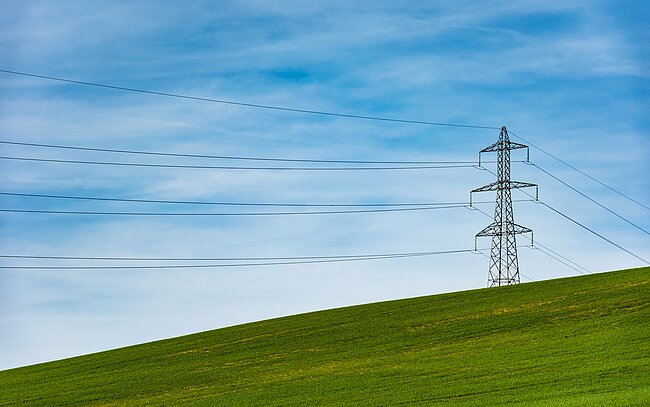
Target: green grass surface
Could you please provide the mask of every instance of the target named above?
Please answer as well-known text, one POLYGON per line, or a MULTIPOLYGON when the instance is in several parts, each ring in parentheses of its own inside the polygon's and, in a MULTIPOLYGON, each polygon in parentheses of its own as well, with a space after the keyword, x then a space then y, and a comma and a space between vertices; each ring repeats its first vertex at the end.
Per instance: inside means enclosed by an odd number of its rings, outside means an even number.
POLYGON ((0 372, 0 405, 175 405, 179 404, 232 406, 271 405, 311 406, 450 405, 518 405, 563 406, 650 405, 650 267, 492 289, 484 289, 329 310, 248 324, 58 361, 0 372))

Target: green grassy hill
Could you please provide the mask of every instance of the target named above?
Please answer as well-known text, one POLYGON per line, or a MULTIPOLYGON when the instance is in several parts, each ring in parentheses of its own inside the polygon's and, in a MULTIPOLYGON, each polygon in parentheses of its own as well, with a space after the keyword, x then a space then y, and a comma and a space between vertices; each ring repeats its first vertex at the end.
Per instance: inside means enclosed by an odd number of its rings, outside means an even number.
POLYGON ((232 327, 90 355, 0 372, 0 405, 173 405, 180 404, 232 406, 270 405, 321 406, 353 406, 458 404, 470 406, 510 404, 552 406, 650 405, 650 267, 587 276, 387 302, 311 313, 232 327))

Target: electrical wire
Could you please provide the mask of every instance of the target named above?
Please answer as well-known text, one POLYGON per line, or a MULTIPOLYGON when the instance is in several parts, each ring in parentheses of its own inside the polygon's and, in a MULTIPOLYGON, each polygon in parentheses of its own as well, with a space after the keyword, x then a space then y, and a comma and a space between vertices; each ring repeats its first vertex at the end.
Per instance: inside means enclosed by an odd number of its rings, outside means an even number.
POLYGON ((0 156, 0 159, 5 160, 37 162, 77 164, 117 166, 128 167, 166 168, 185 169, 207 169, 230 170, 256 170, 279 171, 348 171, 399 170, 449 169, 454 168, 474 168, 476 164, 441 165, 395 166, 371 167, 257 167, 235 166, 218 166, 196 165, 166 164, 131 163, 119 162, 97 161, 53 159, 22 157, 0 156))
POLYGON ((549 257, 550 257, 568 267, 583 275, 585 275, 585 273, 573 266, 567 262, 566 262, 542 248, 541 247, 531 246, 530 248, 534 250, 536 250, 544 254, 549 257))
POLYGON ((531 247, 537 249, 541 251, 545 251, 550 252, 545 254, 549 255, 549 253, 559 258, 555 260, 566 262, 565 265, 575 270, 579 273, 583 275, 592 274, 592 272, 584 267, 569 259, 544 245, 539 242, 535 242, 534 246, 531 247))
MULTIPOLYGON (((535 202, 539 204, 543 205, 550 209, 557 214, 572 222, 614 246, 636 258, 647 264, 650 264, 650 261, 645 259, 626 249, 618 244, 598 233, 586 226, 565 214, 554 208, 542 201, 536 199, 535 202)), ((520 191, 531 198, 535 198, 530 194, 522 189, 523 190, 520 191)), ((484 169, 492 174, 496 176, 496 174, 488 169, 484 169)))
MULTIPOLYGON (((210 98, 199 97, 163 92, 111 85, 56 77, 3 69, 0 69, 1 73, 16 75, 81 85, 148 94, 169 97, 225 104, 282 111, 339 117, 390 122, 468 128, 499 130, 499 127, 425 121, 392 118, 321 111, 257 104, 210 98)), ((650 207, 617 190, 547 151, 527 140, 514 132, 510 131, 509 133, 542 152, 606 188, 650 211, 650 207)))
POLYGON ((596 232, 592 229, 579 222, 549 205, 542 201, 538 201, 538 203, 548 208, 557 214, 572 222, 577 225, 602 239, 614 246, 636 258, 646 264, 650 264, 650 261, 649 261, 630 251, 609 239, 600 234, 596 232))
POLYGON ((10 70, 0 69, 1 73, 16 75, 87 86, 146 94, 159 96, 224 104, 255 108, 308 114, 335 117, 378 121, 439 126, 463 128, 485 129, 498 130, 498 127, 438 122, 413 120, 375 116, 340 113, 286 107, 242 102, 211 98, 193 96, 164 92, 112 85, 41 75, 10 70))
MULTIPOLYGON (((15 192, 0 192, 0 196, 10 196, 36 198, 74 200, 101 201, 131 203, 174 204, 189 205, 239 206, 274 207, 408 207, 412 206, 423 207, 453 205, 469 205, 469 202, 454 202, 392 203, 369 203, 365 204, 351 203, 340 204, 328 203, 263 203, 239 202, 187 201, 141 199, 116 198, 100 197, 78 196, 43 194, 17 193, 15 192)), ((476 201, 475 204, 483 204, 492 203, 491 201, 476 201)), ((513 200, 513 202, 530 202, 529 198, 520 200, 513 200)))
POLYGON ((313 215, 348 214, 365 213, 409 212, 416 211, 444 209, 461 208, 468 206, 467 204, 456 205, 421 207, 398 208, 378 209, 346 210, 320 211, 314 211, 296 212, 292 211, 280 212, 239 212, 227 213, 175 212, 134 212, 112 211, 87 211, 65 210, 12 209, 2 208, 0 212, 7 213, 36 214, 59 215, 90 215, 113 216, 153 216, 172 217, 193 216, 197 217, 212 216, 280 216, 313 215))
POLYGON ((360 258, 382 257, 421 256, 432 252, 426 252, 376 253, 366 254, 344 255, 314 256, 301 256, 279 257, 275 256, 271 257, 183 257, 127 257, 93 256, 89 257, 77 256, 54 256, 32 255, 0 255, 0 258, 25 259, 40 259, 63 260, 86 260, 109 261, 195 261, 199 262, 212 261, 277 261, 281 260, 285 261, 294 260, 337 259, 360 258))
POLYGON ((626 194, 612 187, 597 179, 567 162, 554 155, 538 146, 525 139, 521 136, 509 131, 509 135, 510 134, 514 136, 552 158, 577 172, 597 183, 615 193, 646 209, 650 211, 650 206, 644 204, 638 201, 626 194))
MULTIPOLYGON (((81 81, 0 69, 0 72, 68 83, 162 96, 234 105, 275 110, 331 116, 370 120, 442 126, 499 130, 498 127, 410 120, 309 110, 199 97, 162 92, 81 81)), ((284 159, 252 157, 211 156, 118 150, 84 148, 73 148, 81 150, 157 155, 177 156, 201 158, 214 158, 242 160, 296 162, 362 164, 404 164, 425 163, 429 164, 434 162, 411 162, 387 161, 383 162, 340 160, 316 160, 284 159)), ((270 168, 246 167, 188 166, 153 164, 117 163, 84 161, 40 159, 17 157, 0 157, 0 159, 84 164, 184 168, 252 169, 275 170, 319 170, 323 171, 344 170, 351 170, 348 168, 293 168, 274 167, 270 168)), ((513 136, 517 137, 531 146, 546 154, 604 187, 649 210, 648 206, 613 188, 563 160, 514 133, 510 132, 513 136)), ((539 203, 627 253, 646 263, 650 262, 638 256, 540 200, 539 203)), ((623 220, 648 234, 649 232, 587 196, 568 184, 536 165, 532 164, 547 174, 588 199, 602 207, 623 220)), ((354 170, 425 169, 421 167, 372 167, 370 168, 354 168, 354 170)), ((47 213, 101 214, 98 212, 28 211, 30 212, 47 213)), ((390 209, 381 211, 439 209, 443 207, 427 208, 390 209)), ((320 213, 339 213, 368 212, 370 211, 324 211, 320 213)), ((201 267, 244 266, 244 264, 234 265, 201 265, 201 267)), ((6 144, 17 144, 39 146, 34 143, 2 142, 6 144)), ((40 145, 42 147, 71 148, 68 146, 40 145)), ((353 259, 360 260, 378 259, 377 257, 353 259)), ((94 198, 66 197, 73 199, 96 199, 94 198)), ((426 169, 436 168, 457 168, 453 167, 426 167, 426 169)), ((304 212, 298 214, 314 214, 320 212, 304 212)), ((352 259, 339 259, 334 261, 348 261, 352 259)), ((538 248, 542 252, 552 257, 550 254, 538 248)), ((471 250, 445 252, 467 252, 471 250)), ((169 201, 156 203, 173 203, 169 201)), ((169 267, 184 267, 182 266, 165 266, 169 267)), ((209 215, 207 214, 191 214, 195 215, 209 215)), ((176 203, 189 203, 187 202, 172 202, 176 203)), ((1 210, 6 212, 15 210, 1 210)), ((568 264, 575 270, 581 272, 568 264)))
POLYGON ((308 264, 331 263, 390 259, 417 257, 474 252, 474 250, 464 249, 462 250, 430 251, 426 252, 402 253, 382 255, 374 255, 366 257, 348 257, 344 258, 336 257, 319 257, 314 260, 281 261, 275 262, 258 262, 229 264, 192 264, 158 265, 134 266, 0 266, 0 269, 47 270, 109 270, 122 269, 126 270, 135 269, 188 269, 211 268, 243 267, 260 266, 272 266, 287 265, 308 264))
POLYGON ((554 179, 590 201, 604 209, 622 220, 638 229, 647 234, 650 235, 650 231, 647 230, 637 224, 638 223, 633 222, 614 211, 582 192, 548 171, 542 168, 538 165, 534 163, 530 162, 526 164, 536 167, 536 168, 554 179))
MULTIPOLYGON (((551 249, 543 245, 537 240, 532 244, 524 247, 535 248, 538 246, 552 253, 560 258, 565 260, 565 261, 573 264, 574 266, 586 271, 588 274, 593 273, 584 267, 562 255, 551 249)), ((492 219, 490 215, 484 211, 478 208, 472 207, 472 209, 477 211, 489 218, 492 219)), ((566 266, 573 268, 572 266, 568 265, 566 266)), ((486 257, 490 257, 483 253, 486 257)), ((585 274, 582 271, 581 274, 585 274)), ((548 253, 544 253, 548 255, 548 253)), ((555 259, 559 261, 561 260, 555 259)), ((581 271, 576 270, 579 272, 581 271)))
POLYGON ((139 155, 209 159, 233 160, 246 161, 283 162, 312 163, 327 163, 350 164, 389 164, 412 165, 447 164, 476 164, 476 161, 378 161, 356 160, 326 159, 306 159, 263 157, 233 156, 211 155, 179 153, 161 152, 136 150, 116 149, 90 147, 48 144, 21 142, 4 140, 0 140, 0 144, 68 150, 100 152, 139 155))

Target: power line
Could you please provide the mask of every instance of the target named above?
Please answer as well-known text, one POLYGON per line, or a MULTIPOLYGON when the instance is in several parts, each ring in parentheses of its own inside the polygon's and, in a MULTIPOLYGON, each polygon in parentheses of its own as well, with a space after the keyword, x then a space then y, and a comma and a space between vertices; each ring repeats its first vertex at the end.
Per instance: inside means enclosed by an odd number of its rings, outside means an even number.
POLYGON ((230 170, 256 170, 279 171, 352 171, 393 170, 414 170, 437 169, 466 168, 473 168, 477 164, 439 165, 413 166, 395 166, 373 167, 258 167, 236 166, 217 166, 195 165, 165 164, 132 163, 118 162, 74 160, 52 159, 22 157, 0 156, 0 159, 5 160, 36 162, 58 163, 73 164, 100 165, 130 167, 165 168, 186 169, 207 169, 230 170))
MULTIPOLYGON (((495 127, 422 121, 318 111, 248 103, 192 96, 124 87, 46 76, 7 70, 0 70, 0 72, 37 78, 83 85, 162 96, 250 107, 340 117, 370 120, 442 126, 487 129, 499 129, 495 127)), ((266 170, 315 170, 319 171, 352 170, 351 168, 339 168, 261 167, 234 167, 188 166, 153 164, 119 163, 63 160, 56 160, 13 157, 0 157, 0 159, 84 164, 133 166, 146 167, 197 168, 266 170)), ((244 160, 298 162, 359 164, 428 163, 434 162, 382 162, 339 160, 308 160, 264 158, 259 157, 203 156, 195 155, 196 158, 215 158, 244 160)), ((510 132, 515 136, 567 166, 614 192, 645 208, 650 210, 648 206, 609 186, 530 142, 522 137, 510 132)), ((648 263, 648 261, 643 259, 543 202, 539 202, 548 208, 630 254, 638 259, 648 263)), ((388 209, 365 211, 337 211, 303 212, 294 214, 341 213, 437 209, 444 207, 426 208, 388 209)), ((610 212, 648 234, 649 232, 600 204, 541 168, 541 170, 610 212)), ((458 166, 446 166, 442 167, 386 167, 352 168, 356 170, 430 169, 435 168, 458 168, 458 166)), ((101 214, 97 212, 29 211, 17 210, 1 210, 7 212, 11 211, 24 212, 53 213, 101 214)), ((192 155, 129 151, 129 153, 138 154, 162 155, 191 157, 192 155)), ((88 150, 126 153, 126 151, 94 149, 86 148, 88 150)), ((290 213, 264 213, 268 214, 292 214, 290 213)), ((10 142, 6 144, 21 144, 10 142)), ((191 214, 195 215, 208 215, 206 214, 191 214)), ((154 214, 158 215, 170 215, 168 214, 154 214)))
POLYGON ((355 160, 327 159, 305 159, 285 158, 263 157, 235 156, 208 155, 198 154, 177 153, 119 149, 114 149, 90 147, 49 144, 34 143, 0 140, 0 144, 24 146, 57 149, 81 151, 103 152, 112 153, 141 155, 173 157, 211 159, 250 161, 281 162, 316 163, 362 164, 400 164, 404 165, 447 164, 476 164, 476 161, 377 161, 355 160))
POLYGON ((541 247, 531 246, 529 248, 536 250, 555 260, 568 267, 574 270, 583 275, 585 275, 586 274, 577 268, 559 258, 559 257, 552 254, 541 247))
MULTIPOLYGON (((135 203, 170 204, 195 205, 232 206, 278 207, 407 207, 412 206, 423 207, 453 205, 470 205, 466 202, 459 202, 399 203, 369 203, 365 204, 351 203, 340 204, 328 203, 263 203, 241 202, 189 201, 160 200, 146 199, 139 199, 96 197, 43 194, 17 193, 15 192, 0 192, 0 195, 7 196, 28 197, 50 199, 78 200, 135 203)), ((478 201, 473 203, 477 204, 492 203, 488 201, 478 201)), ((524 200, 515 200, 515 202, 527 202, 532 200, 526 199, 524 200)))
POLYGON ((103 256, 58 256, 36 255, 0 255, 0 258, 23 259, 39 259, 62 260, 85 260, 108 261, 176 261, 190 261, 194 262, 217 261, 230 261, 234 262, 241 261, 274 261, 313 260, 336 259, 352 259, 359 258, 417 256, 427 255, 433 252, 427 251, 425 252, 402 252, 380 253, 352 254, 354 255, 298 256, 280 257, 276 256, 230 257, 127 257, 123 256, 119 257, 103 256))
POLYGON ((572 265, 581 270, 575 270, 584 275, 587 274, 592 274, 593 272, 577 263, 571 260, 557 252, 551 249, 537 241, 533 247, 539 247, 542 249, 547 251, 570 264, 567 264, 568 268, 572 265))
POLYGON ((595 182, 617 194, 646 209, 650 210, 650 207, 617 190, 574 166, 536 145, 527 140, 520 136, 512 132, 509 133, 520 139, 526 143, 559 162, 579 173, 595 182))
POLYGON ((203 97, 192 96, 172 93, 148 90, 83 81, 35 74, 10 70, 0 69, 0 72, 8 74, 17 75, 48 80, 102 88, 175 98, 232 105, 247 107, 308 114, 335 117, 401 123, 403 123, 464 128, 485 129, 498 129, 497 127, 483 126, 464 124, 424 121, 373 116, 330 112, 278 106, 250 103, 203 97))
POLYGON ((375 255, 367 257, 331 258, 325 257, 314 260, 307 260, 268 262, 258 262, 230 264, 190 264, 131 266, 0 266, 0 269, 16 269, 39 270, 109 270, 122 269, 126 270, 133 269, 188 269, 211 268, 243 267, 260 266, 272 266, 287 265, 306 264, 329 263, 392 259, 417 257, 474 252, 474 250, 465 249, 461 250, 433 251, 414 253, 402 253, 383 255, 375 255))
POLYGON ((622 220, 638 229, 647 234, 650 235, 650 231, 647 230, 635 223, 626 218, 602 204, 592 198, 569 184, 538 165, 534 163, 530 162, 527 164, 535 167, 541 171, 554 179, 572 190, 580 195, 604 209, 622 220))
MULTIPOLYGON (((535 199, 535 202, 545 206, 561 216, 583 228, 596 236, 602 239, 620 249, 647 264, 650 264, 650 261, 648 261, 635 254, 607 238, 591 229, 565 214, 547 204, 541 200, 535 199)), ((525 194, 531 198, 535 198, 533 196, 524 190, 520 190, 525 194)), ((488 169, 484 169, 493 174, 495 173, 488 169)))
MULTIPOLYGON (((126 87, 117 86, 62 78, 9 70, 0 69, 2 73, 36 78, 81 85, 148 94, 162 96, 242 106, 249 107, 283 111, 348 118, 403 123, 429 125, 468 128, 499 130, 499 127, 424 121, 392 118, 321 111, 257 104, 185 95, 126 87)), ((547 151, 513 132, 509 133, 517 137, 526 143, 606 188, 650 211, 650 207, 617 190, 547 151)))
MULTIPOLYGON (((584 267, 553 250, 543 245, 537 240, 532 244, 524 247, 536 248, 537 245, 552 253, 558 257, 565 260, 565 261, 573 264, 574 266, 586 271, 588 274, 593 273, 584 267)), ((493 218, 489 214, 482 210, 481 209, 472 207, 472 209, 477 211, 489 218, 493 218)), ((482 253, 485 257, 490 258, 490 257, 483 253, 482 253)), ((549 255, 547 252, 543 254, 549 255)), ((570 268, 572 266, 566 265, 570 268)), ((557 259, 556 259, 558 261, 562 261, 557 259)))
POLYGON ((647 264, 650 264, 650 261, 647 260, 626 249, 618 244, 598 233, 586 226, 565 214, 554 208, 542 201, 538 201, 538 203, 545 206, 554 212, 572 222, 593 234, 599 237, 614 246, 647 264))
POLYGON ((173 217, 181 217, 228 216, 279 216, 312 215, 347 214, 368 213, 407 212, 416 211, 459 208, 466 208, 468 204, 455 205, 419 207, 376 209, 346 210, 293 212, 294 211, 276 212, 245 212, 221 213, 179 212, 133 212, 111 211, 88 211, 46 210, 14 209, 0 209, 0 212, 7 213, 36 214, 57 215, 90 215, 113 216, 150 216, 173 217))

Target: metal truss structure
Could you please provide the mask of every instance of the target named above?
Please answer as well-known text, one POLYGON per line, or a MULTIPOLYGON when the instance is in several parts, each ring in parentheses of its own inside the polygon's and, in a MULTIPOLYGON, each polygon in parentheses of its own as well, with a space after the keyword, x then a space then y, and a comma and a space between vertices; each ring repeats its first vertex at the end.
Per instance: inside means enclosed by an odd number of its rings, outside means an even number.
POLYGON ((470 206, 473 193, 478 192, 496 191, 496 202, 493 222, 475 235, 475 249, 476 247, 476 239, 480 237, 492 237, 489 271, 488 276, 488 287, 516 284, 520 283, 519 267, 517 253, 516 234, 531 233, 531 243, 533 238, 531 229, 514 223, 511 190, 519 188, 538 187, 535 184, 510 180, 510 150, 528 148, 528 146, 510 141, 506 127, 502 126, 497 142, 485 148, 479 152, 479 166, 482 153, 497 152, 497 181, 470 191, 470 206))

